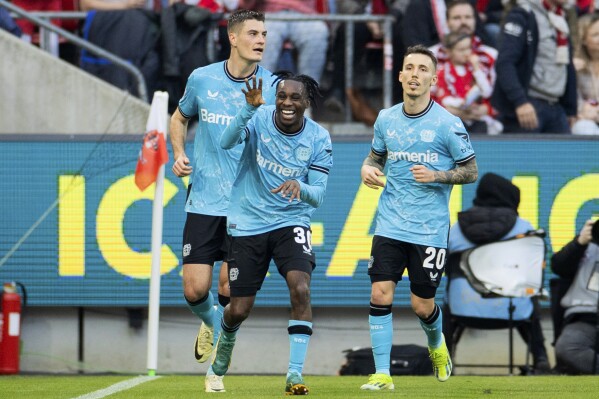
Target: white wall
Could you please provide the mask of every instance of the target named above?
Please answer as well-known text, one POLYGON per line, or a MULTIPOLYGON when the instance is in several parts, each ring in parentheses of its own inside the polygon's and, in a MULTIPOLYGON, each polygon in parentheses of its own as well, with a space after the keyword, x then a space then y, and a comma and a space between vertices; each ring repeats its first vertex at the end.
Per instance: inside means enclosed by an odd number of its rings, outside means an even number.
MULTIPOLYGON (((146 373, 147 319, 139 331, 129 327, 126 309, 118 308, 92 308, 84 311, 84 362, 81 368, 85 373, 109 372, 146 373)), ((23 318, 21 368, 22 372, 67 373, 78 371, 78 316, 76 308, 36 308, 26 308, 23 318)), ((256 308, 240 329, 233 357, 230 373, 249 374, 283 374, 287 369, 289 346, 287 330, 288 310, 279 308, 256 308)), ((314 334, 311 339, 304 373, 320 375, 336 375, 345 357, 342 351, 357 346, 369 346, 368 319, 368 306, 362 308, 314 308, 314 334)), ((197 364, 193 355, 193 347, 199 324, 195 316, 185 308, 162 308, 160 317, 158 373, 205 373, 208 364, 197 364)), ((508 364, 508 330, 479 330, 467 329, 455 353, 456 373, 493 374, 508 374, 508 368, 460 368, 459 364, 508 364)), ((394 309, 394 344, 411 344, 426 345, 424 335, 414 315, 406 309, 394 309)), ((543 315, 543 325, 548 353, 553 366, 552 334, 549 315, 546 309, 543 315)), ((525 345, 515 330, 515 363, 524 364, 525 345)))
POLYGON ((109 84, 19 39, 5 31, 0 30, 0 82, 2 82, 2 101, 0 101, 0 133, 21 134, 42 134, 55 133, 73 134, 90 133, 94 134, 105 133, 129 133, 140 134, 144 132, 149 110, 148 104, 109 84))

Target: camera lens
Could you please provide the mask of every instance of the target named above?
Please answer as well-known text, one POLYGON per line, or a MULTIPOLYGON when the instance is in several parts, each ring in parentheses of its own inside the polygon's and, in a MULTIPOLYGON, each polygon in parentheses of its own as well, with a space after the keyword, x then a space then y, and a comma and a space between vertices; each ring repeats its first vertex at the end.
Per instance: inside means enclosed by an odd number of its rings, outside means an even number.
POLYGON ((592 242, 596 243, 595 244, 599 245, 599 220, 596 220, 593 225, 592 228, 592 242))

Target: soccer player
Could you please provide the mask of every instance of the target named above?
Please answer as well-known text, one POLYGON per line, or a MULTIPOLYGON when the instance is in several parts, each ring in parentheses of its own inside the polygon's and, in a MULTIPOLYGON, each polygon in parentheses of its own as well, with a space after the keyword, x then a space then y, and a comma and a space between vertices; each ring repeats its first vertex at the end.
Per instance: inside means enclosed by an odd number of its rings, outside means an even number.
MULTIPOLYGON (((172 169, 176 176, 183 177, 192 174, 185 206, 187 217, 183 233, 183 287, 185 300, 191 311, 201 319, 202 323, 195 344, 195 356, 198 362, 205 362, 210 356, 220 327, 223 309, 229 301, 226 261, 221 267, 218 286, 218 308, 214 309, 214 300, 210 290, 212 283, 212 269, 215 262, 225 259, 229 239, 226 230, 226 215, 229 204, 231 189, 243 147, 239 146, 230 151, 223 150, 219 144, 222 133, 245 102, 241 89, 245 86, 244 79, 256 75, 266 83, 264 97, 270 104, 274 103, 274 76, 268 71, 259 66, 266 43, 265 17, 262 13, 245 10, 237 10, 228 18, 228 32, 231 50, 228 60, 196 69, 189 77, 185 92, 171 120, 170 135, 175 161, 172 169), (194 142, 193 165, 185 151, 188 120, 197 114, 199 119, 194 142)), ((224 386, 221 377, 208 373, 204 385, 207 392, 223 392, 224 386)))
POLYGON ((312 314, 310 300, 310 288, 311 274, 315 266, 315 257, 311 244, 311 216, 324 199, 329 170, 332 166, 332 147, 329 132, 303 114, 319 93, 317 82, 305 75, 294 75, 286 72, 280 74, 276 89, 276 106, 262 106, 262 82, 254 77, 244 92, 247 102, 224 133, 221 142, 222 147, 231 150, 241 143, 245 143, 238 174, 233 187, 228 215, 228 230, 232 237, 229 255, 229 277, 231 300, 224 313, 221 332, 217 342, 211 368, 216 375, 224 375, 228 369, 238 329, 252 309, 256 295, 266 276, 271 260, 275 263, 280 274, 285 279, 290 293, 291 315, 288 326, 290 353, 285 392, 289 395, 303 395, 309 393, 301 375, 312 330, 312 314))
POLYGON ((407 267, 410 282, 411 304, 427 337, 434 373, 439 381, 445 381, 450 377, 452 365, 442 332, 442 319, 441 310, 434 299, 444 269, 449 228, 449 196, 453 184, 463 184, 475 182, 478 175, 474 152, 467 132, 460 119, 430 99, 431 86, 437 82, 435 57, 425 46, 417 45, 407 49, 399 79, 403 89, 403 102, 380 112, 375 124, 371 151, 364 161, 361 171, 361 177, 364 184, 373 189, 384 187, 379 203, 368 271, 372 283, 369 321, 371 341, 376 369, 361 390, 393 390, 394 386, 390 373, 390 354, 393 336, 392 307, 395 288, 407 267), (380 180, 387 165, 387 183, 380 180))

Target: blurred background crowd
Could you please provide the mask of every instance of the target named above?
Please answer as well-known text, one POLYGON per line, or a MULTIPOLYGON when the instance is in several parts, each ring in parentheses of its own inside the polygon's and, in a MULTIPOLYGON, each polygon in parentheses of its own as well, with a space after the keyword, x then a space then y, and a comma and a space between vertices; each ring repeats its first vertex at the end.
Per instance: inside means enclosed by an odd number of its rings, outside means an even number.
MULTIPOLYGON (((272 71, 287 69, 312 76, 319 82, 324 96, 312 111, 315 120, 335 122, 349 119, 372 126, 383 103, 383 68, 392 69, 392 102, 402 101, 401 86, 396 82, 405 48, 417 44, 428 45, 438 58, 438 82, 433 91, 434 99, 463 120, 472 134, 533 133, 599 134, 599 93, 596 81, 599 76, 599 20, 594 0, 132 0, 12 0, 13 4, 30 11, 86 12, 79 18, 52 19, 52 23, 133 63, 143 74, 149 91, 167 90, 170 98, 169 111, 173 111, 184 90, 187 77, 195 68, 228 58, 229 50, 225 19, 228 12, 241 8, 258 10, 267 13, 268 40, 262 65, 272 71), (347 43, 347 22, 332 19, 331 15, 392 16, 392 30, 386 40, 382 19, 352 23, 353 42, 347 43), (346 51, 353 52, 352 81, 346 83, 346 51), (392 66, 384 58, 386 45, 393 49, 392 66), (276 16, 284 16, 295 20, 277 20, 276 16)), ((126 71, 54 35, 54 54, 121 88, 135 92, 135 87, 126 71)), ((38 26, 1 9, 0 26, 34 45, 40 45, 40 34, 38 26)))

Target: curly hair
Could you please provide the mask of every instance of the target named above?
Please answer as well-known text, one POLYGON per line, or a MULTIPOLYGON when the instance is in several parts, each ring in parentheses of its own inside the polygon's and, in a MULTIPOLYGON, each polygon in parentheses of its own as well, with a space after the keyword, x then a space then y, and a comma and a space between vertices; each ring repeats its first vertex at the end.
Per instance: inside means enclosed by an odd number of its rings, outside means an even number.
POLYGON ((308 98, 312 107, 316 109, 316 97, 323 97, 319 89, 319 84, 311 77, 307 75, 301 74, 295 74, 289 71, 278 71, 272 74, 277 77, 276 78, 272 85, 277 87, 280 82, 284 80, 291 80, 296 81, 302 84, 306 90, 308 98))

